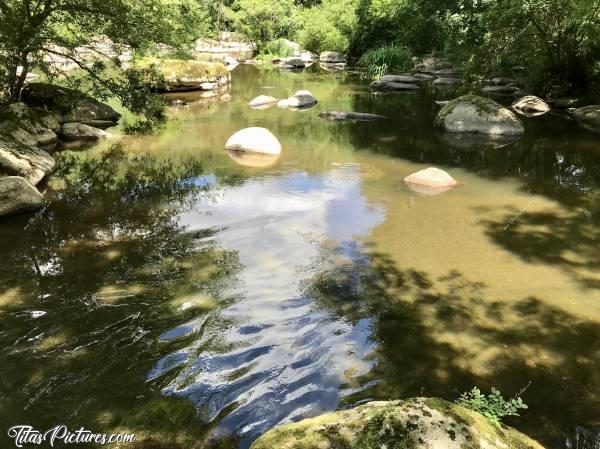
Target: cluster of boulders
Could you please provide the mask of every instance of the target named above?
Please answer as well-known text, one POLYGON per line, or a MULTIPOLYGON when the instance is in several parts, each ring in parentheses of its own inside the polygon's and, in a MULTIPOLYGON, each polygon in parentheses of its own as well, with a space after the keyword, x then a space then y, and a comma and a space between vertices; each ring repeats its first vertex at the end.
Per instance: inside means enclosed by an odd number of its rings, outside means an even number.
POLYGON ((316 105, 318 101, 310 91, 306 90, 301 90, 296 92, 286 99, 279 100, 273 96, 261 95, 255 98, 248 103, 249 106, 254 109, 266 109, 274 105, 276 105, 281 108, 300 109, 307 109, 316 105))
POLYGON ((415 64, 414 71, 409 73, 382 75, 379 79, 372 82, 370 86, 375 93, 380 94, 395 92, 404 92, 418 90, 425 83, 430 83, 434 86, 439 88, 454 87, 464 84, 462 71, 456 68, 448 61, 444 59, 431 57, 426 57, 415 64))
POLYGON ((284 70, 300 70, 309 67, 318 62, 320 68, 329 71, 337 71, 346 68, 346 56, 338 52, 328 51, 322 52, 318 55, 307 50, 301 49, 300 45, 291 41, 283 40, 292 54, 291 56, 274 58, 272 62, 278 68, 284 70))
POLYGON ((400 401, 375 401, 350 409, 327 414, 293 423, 279 426, 265 433, 252 444, 251 449, 357 449, 361 448, 446 449, 489 449, 493 448, 512 449, 544 449, 539 443, 507 425, 496 425, 483 415, 475 411, 438 398, 413 398, 400 401))
POLYGON ((9 105, 0 110, 0 216, 36 209, 43 204, 43 197, 35 187, 54 169, 55 161, 50 152, 62 141, 88 141, 111 137, 104 129, 116 125, 121 116, 109 106, 75 90, 44 83, 34 83, 25 87, 22 93, 22 102, 9 105))

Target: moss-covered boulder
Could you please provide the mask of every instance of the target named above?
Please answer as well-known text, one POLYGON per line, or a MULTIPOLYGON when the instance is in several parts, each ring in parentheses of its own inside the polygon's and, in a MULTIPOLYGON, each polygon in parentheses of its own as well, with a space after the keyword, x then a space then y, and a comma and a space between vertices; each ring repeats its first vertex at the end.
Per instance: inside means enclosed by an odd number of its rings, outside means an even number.
POLYGON ((217 85, 224 85, 230 83, 230 76, 229 72, 223 63, 192 60, 168 59, 145 59, 139 63, 140 67, 153 67, 159 72, 163 81, 154 86, 158 91, 165 92, 190 91, 197 90, 211 90, 216 86, 213 86, 209 89, 205 89, 209 83, 217 85))
POLYGON ((24 103, 33 108, 41 108, 51 112, 59 123, 76 122, 92 125, 93 122, 101 121, 116 124, 120 118, 120 114, 109 106, 93 98, 78 91, 60 86, 44 83, 32 83, 25 87, 22 92, 22 99, 24 103))
POLYGON ((51 113, 41 109, 30 108, 23 103, 14 103, 0 108, 0 134, 15 140, 25 145, 44 147, 52 146, 58 141, 57 132, 60 126, 58 122, 51 113))
POLYGON ((474 95, 465 95, 451 101, 442 107, 435 120, 435 125, 448 132, 457 133, 477 133, 495 135, 519 135, 524 133, 524 129, 520 120, 508 109, 490 99, 474 95))
POLYGON ((593 132, 600 133, 600 105, 590 105, 592 106, 587 106, 576 109, 573 113, 573 117, 575 117, 580 124, 587 129, 593 132))
POLYGON ((497 427, 480 414, 455 404, 436 398, 416 398, 402 401, 371 402, 353 409, 328 414, 275 428, 262 436, 252 445, 252 449, 408 449, 416 448, 433 449, 488 449, 492 448, 513 449, 544 449, 540 444, 514 429, 506 426, 497 427))

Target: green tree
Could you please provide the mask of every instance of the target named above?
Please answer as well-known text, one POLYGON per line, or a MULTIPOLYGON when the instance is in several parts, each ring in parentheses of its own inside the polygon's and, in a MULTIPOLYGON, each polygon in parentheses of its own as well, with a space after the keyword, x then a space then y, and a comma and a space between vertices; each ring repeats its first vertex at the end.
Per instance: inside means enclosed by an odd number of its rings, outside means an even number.
POLYGON ((226 19, 230 22, 234 30, 242 34, 255 44, 258 50, 259 50, 269 42, 278 38, 291 36, 294 28, 295 5, 293 0, 279 0, 275 1, 267 0, 235 0, 231 6, 224 9, 226 19))
POLYGON ((179 46, 194 38, 202 17, 202 11, 198 5, 190 0, 0 0, 0 82, 5 88, 5 100, 18 101, 28 71, 33 67, 40 68, 51 76, 67 74, 56 61, 69 61, 86 74, 91 86, 99 93, 116 95, 124 104, 135 112, 156 112, 156 102, 149 100, 147 95, 139 95, 143 90, 143 80, 148 75, 135 70, 125 71, 117 55, 123 51, 142 52, 150 48, 152 44, 161 43, 179 46), (100 35, 114 46, 114 51, 107 55, 102 47, 88 45, 100 35))
POLYGON ((357 19, 356 12, 357 0, 323 0, 323 2, 309 8, 300 9, 298 14, 302 27, 297 33, 297 38, 300 44, 306 49, 314 52, 331 51, 346 52, 355 31, 357 19))

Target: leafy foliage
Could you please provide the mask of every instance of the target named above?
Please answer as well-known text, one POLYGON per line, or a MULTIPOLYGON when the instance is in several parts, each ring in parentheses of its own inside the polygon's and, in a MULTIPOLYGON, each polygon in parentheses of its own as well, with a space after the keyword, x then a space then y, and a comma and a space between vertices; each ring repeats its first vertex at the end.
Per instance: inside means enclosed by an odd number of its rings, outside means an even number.
POLYGON ((410 70, 413 64, 411 51, 404 47, 393 45, 389 45, 369 50, 360 58, 359 63, 367 68, 368 73, 371 78, 376 78, 394 72, 402 72, 410 70))
POLYGON ((357 22, 357 17, 355 13, 357 2, 356 0, 325 0, 319 4, 309 8, 299 11, 298 15, 301 27, 297 33, 298 42, 307 50, 318 53, 322 51, 335 51, 344 53, 348 50, 357 22))
POLYGON ((471 391, 463 393, 455 403, 475 411, 481 414, 490 420, 494 425, 499 426, 502 419, 506 416, 519 416, 518 410, 529 408, 523 401, 521 397, 517 395, 513 399, 505 400, 498 389, 492 388, 491 393, 487 395, 481 393, 480 388, 474 387, 471 391))
POLYGON ((34 67, 40 68, 52 79, 57 77, 70 78, 81 87, 102 98, 115 95, 123 104, 134 112, 147 115, 150 121, 161 120, 162 110, 156 100, 149 98, 150 93, 143 88, 142 80, 152 74, 142 73, 138 70, 127 70, 119 56, 127 51, 131 56, 151 50, 157 42, 181 47, 193 40, 194 34, 187 31, 196 28, 200 29, 201 11, 194 0, 59 0, 2 0, 0 4, 0 84, 5 86, 5 100, 18 101, 28 71, 34 67), (75 77, 65 66, 77 67, 75 77))
POLYGON ((293 0, 279 0, 275 2, 267 0, 235 0, 231 6, 223 9, 225 18, 229 21, 234 29, 245 36, 256 45, 259 51, 269 42, 279 38, 292 35, 294 27, 294 13, 295 9, 293 0))

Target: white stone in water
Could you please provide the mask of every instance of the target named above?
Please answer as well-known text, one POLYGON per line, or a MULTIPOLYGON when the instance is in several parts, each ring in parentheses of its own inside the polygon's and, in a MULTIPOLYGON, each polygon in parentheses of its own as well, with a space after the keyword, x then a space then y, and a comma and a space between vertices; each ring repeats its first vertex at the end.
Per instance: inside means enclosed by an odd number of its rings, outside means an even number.
POLYGON ((255 98, 248 103, 249 106, 254 108, 267 105, 271 105, 277 102, 278 101, 275 97, 264 95, 259 95, 259 96, 255 98))
POLYGON ((281 151, 281 145, 277 138, 267 129, 260 127, 249 127, 241 130, 232 135, 225 144, 225 149, 231 151, 241 151, 268 154, 275 155, 279 155, 281 151))
POLYGON ((406 177, 403 180, 410 188, 420 193, 427 194, 435 194, 450 190, 459 184, 453 177, 443 170, 433 167, 429 167, 428 169, 421 170, 406 177))
POLYGON ((298 108, 310 106, 316 104, 317 100, 310 91, 306 90, 300 90, 295 93, 287 99, 288 105, 289 107, 298 108))
POLYGON ((522 114, 530 117, 542 115, 550 111, 550 107, 545 101, 538 97, 532 95, 528 95, 520 98, 511 105, 513 109, 522 114))

